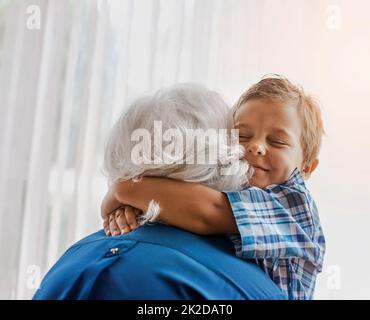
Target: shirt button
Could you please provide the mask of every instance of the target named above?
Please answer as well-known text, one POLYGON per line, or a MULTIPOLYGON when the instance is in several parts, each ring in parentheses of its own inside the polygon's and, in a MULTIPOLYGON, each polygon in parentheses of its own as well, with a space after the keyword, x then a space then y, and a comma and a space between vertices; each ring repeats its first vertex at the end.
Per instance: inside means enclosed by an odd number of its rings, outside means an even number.
POLYGON ((111 248, 110 251, 112 254, 116 254, 117 253, 119 249, 117 248, 111 248))

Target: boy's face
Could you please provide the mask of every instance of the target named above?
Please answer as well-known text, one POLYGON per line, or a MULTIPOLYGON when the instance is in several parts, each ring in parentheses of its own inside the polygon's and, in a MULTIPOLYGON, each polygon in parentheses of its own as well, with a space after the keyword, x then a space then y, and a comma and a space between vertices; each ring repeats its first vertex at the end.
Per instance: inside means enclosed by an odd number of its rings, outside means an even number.
POLYGON ((235 115, 235 128, 239 130, 239 141, 245 148, 245 158, 254 169, 254 173, 250 180, 251 185, 262 188, 272 184, 277 184, 286 181, 296 167, 300 168, 302 161, 302 151, 300 142, 301 130, 301 122, 296 108, 280 102, 258 99, 252 99, 243 104, 237 111, 235 115))

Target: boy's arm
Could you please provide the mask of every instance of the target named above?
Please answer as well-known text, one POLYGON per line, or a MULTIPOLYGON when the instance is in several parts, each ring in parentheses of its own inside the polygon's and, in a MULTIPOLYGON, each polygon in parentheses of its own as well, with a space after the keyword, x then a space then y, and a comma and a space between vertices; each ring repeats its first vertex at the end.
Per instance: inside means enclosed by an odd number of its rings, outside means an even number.
POLYGON ((142 210, 146 211, 151 200, 156 201, 160 207, 159 219, 171 225, 199 234, 209 234, 238 233, 235 219, 228 200, 225 194, 206 186, 198 184, 171 179, 163 178, 144 177, 138 182, 132 182, 131 180, 118 182, 112 186, 112 193, 116 200, 120 202, 142 210))

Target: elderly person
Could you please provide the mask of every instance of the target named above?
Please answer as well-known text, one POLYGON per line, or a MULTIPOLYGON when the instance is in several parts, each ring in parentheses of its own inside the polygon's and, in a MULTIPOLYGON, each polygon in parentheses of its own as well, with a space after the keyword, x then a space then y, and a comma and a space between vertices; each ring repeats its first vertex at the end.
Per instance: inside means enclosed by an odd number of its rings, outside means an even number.
MULTIPOLYGON (((119 180, 128 180, 139 181, 140 177, 147 176, 164 177, 204 184, 220 191, 236 190, 240 189, 247 183, 248 169, 247 163, 241 159, 243 154, 243 149, 231 133, 232 123, 232 118, 227 105, 218 94, 199 85, 190 83, 182 83, 141 97, 131 104, 127 112, 122 115, 112 129, 106 146, 104 166, 110 185, 119 180)), ((103 204, 115 213, 116 220, 110 218, 111 230, 124 232, 125 225, 120 223, 126 215, 131 216, 131 223, 135 226, 134 212, 132 208, 122 206, 121 210, 113 211, 121 204, 117 202, 103 204)), ((148 210, 145 215, 140 216, 140 224, 150 221, 154 221, 160 210, 160 206, 153 201, 148 204, 148 210)), ((104 224, 108 233, 108 219, 104 224)))
MULTIPOLYGON (((232 243, 225 236, 202 236, 160 223, 151 223, 160 211, 160 204, 151 201, 146 212, 141 214, 137 228, 134 209, 111 201, 105 201, 103 207, 113 213, 104 223, 106 230, 115 230, 114 237, 107 237, 102 230, 95 233, 74 244, 59 260, 46 275, 33 299, 284 299, 282 293, 256 264, 235 257, 232 243), (128 235, 124 230, 128 221, 132 230, 128 235)), ((120 118, 111 131, 106 147, 104 167, 110 184, 116 181, 132 179, 134 184, 144 176, 164 177, 200 183, 222 191, 240 189, 247 183, 248 165, 241 159, 243 149, 229 137, 232 124, 227 105, 219 95, 201 86, 193 84, 179 84, 142 97, 136 100, 120 118), (200 139, 185 139, 194 132, 207 135, 200 139)))

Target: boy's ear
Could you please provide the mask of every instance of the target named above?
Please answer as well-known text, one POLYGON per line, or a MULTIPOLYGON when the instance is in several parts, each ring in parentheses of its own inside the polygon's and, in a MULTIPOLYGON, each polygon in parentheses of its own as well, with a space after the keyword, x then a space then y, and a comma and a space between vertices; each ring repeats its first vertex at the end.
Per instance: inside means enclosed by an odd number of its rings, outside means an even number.
POLYGON ((311 174, 317 167, 319 163, 319 160, 317 159, 315 159, 311 162, 312 163, 304 167, 302 171, 306 174, 311 174))

